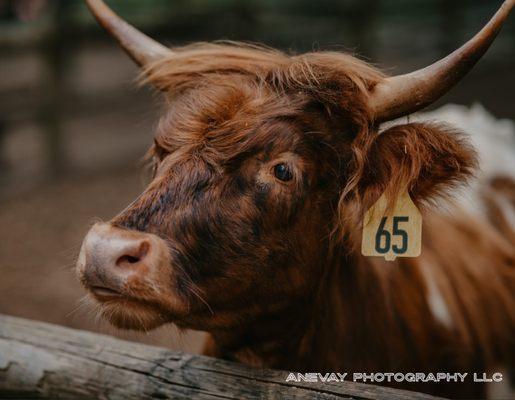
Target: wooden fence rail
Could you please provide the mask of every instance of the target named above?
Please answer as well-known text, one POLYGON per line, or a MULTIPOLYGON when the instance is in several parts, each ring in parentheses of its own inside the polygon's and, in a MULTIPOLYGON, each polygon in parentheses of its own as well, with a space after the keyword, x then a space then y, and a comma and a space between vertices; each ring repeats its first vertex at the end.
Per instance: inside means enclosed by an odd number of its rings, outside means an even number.
POLYGON ((372 399, 405 400, 436 399, 428 395, 351 382, 331 383, 286 383, 287 372, 256 369, 218 359, 176 352, 161 348, 120 340, 107 336, 24 319, 0 315, 0 398, 101 399, 143 399, 147 398, 200 399, 331 399, 372 399))

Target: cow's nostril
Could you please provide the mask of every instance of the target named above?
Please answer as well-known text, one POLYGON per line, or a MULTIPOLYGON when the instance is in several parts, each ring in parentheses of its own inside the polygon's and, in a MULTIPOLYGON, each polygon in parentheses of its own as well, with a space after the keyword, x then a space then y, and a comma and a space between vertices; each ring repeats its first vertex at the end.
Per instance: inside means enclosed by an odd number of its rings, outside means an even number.
POLYGON ((115 265, 120 267, 125 266, 136 264, 144 260, 149 251, 150 244, 146 241, 143 241, 130 249, 126 249, 126 253, 117 258, 115 265))
POLYGON ((117 260, 116 264, 119 265, 125 263, 134 264, 140 261, 139 257, 138 259, 137 257, 124 255, 117 260))

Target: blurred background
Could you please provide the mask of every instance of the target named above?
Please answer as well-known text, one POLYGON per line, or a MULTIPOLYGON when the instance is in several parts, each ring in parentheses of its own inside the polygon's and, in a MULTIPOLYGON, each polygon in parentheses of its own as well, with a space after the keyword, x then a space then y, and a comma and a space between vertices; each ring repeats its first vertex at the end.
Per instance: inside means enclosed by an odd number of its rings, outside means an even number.
MULTIPOLYGON (((145 184, 140 161, 152 139, 152 133, 161 109, 160 95, 134 84, 138 71, 129 59, 97 25, 81 0, 0 0, 0 312, 95 331, 191 352, 199 352, 201 334, 189 332, 179 334, 170 326, 148 334, 121 332, 96 319, 90 308, 78 305, 84 293, 72 273, 82 238, 95 218, 110 219, 139 193, 145 184)), ((500 0, 147 0, 110 0, 109 4, 122 16, 148 34, 171 46, 201 40, 227 39, 260 42, 292 52, 329 49, 355 53, 392 74, 402 73, 428 64, 450 52, 472 36, 501 4, 500 0)), ((451 102, 468 105, 478 101, 497 117, 515 119, 515 16, 511 17, 489 52, 468 77, 433 107, 451 102)))

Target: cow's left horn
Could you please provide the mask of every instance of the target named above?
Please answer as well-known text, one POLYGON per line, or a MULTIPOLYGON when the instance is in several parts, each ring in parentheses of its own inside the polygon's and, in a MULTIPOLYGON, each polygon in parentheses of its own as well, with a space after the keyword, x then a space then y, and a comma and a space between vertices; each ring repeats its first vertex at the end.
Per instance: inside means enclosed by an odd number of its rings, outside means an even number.
POLYGON ((376 122, 382 122, 394 119, 415 112, 436 101, 448 91, 467 74, 487 50, 495 38, 505 20, 515 4, 515 0, 506 0, 497 12, 481 31, 461 47, 446 57, 425 68, 403 75, 387 78, 375 86, 370 94, 369 104, 376 122))
POLYGON ((112 35, 135 62, 141 66, 146 66, 149 62, 156 61, 172 54, 172 51, 144 34, 126 22, 117 15, 101 0, 85 0, 91 11, 100 24, 112 35))

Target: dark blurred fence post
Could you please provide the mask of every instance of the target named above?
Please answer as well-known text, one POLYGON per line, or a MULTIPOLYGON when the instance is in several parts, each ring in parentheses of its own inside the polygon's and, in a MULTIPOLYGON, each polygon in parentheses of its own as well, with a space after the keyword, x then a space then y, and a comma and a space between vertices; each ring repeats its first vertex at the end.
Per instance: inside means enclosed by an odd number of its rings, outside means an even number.
POLYGON ((0 187, 2 181, 5 177, 6 175, 7 163, 5 159, 4 150, 5 146, 4 145, 6 129, 6 122, 3 118, 1 114, 0 116, 0 187))
POLYGON ((460 32, 463 25, 462 21, 463 17, 463 11, 466 6, 462 0, 455 0, 451 1, 445 0, 438 0, 437 6, 438 10, 440 26, 438 38, 438 49, 440 57, 447 55, 455 49, 457 43, 461 43, 463 39, 460 32))
POLYGON ((377 15, 379 4, 379 0, 362 0, 353 4, 350 10, 350 14, 347 19, 350 24, 350 28, 353 36, 355 38, 358 45, 357 53, 370 59, 373 59, 375 55, 377 39, 375 36, 376 31, 377 15))
POLYGON ((53 175, 57 175, 63 171, 65 164, 65 158, 63 148, 63 133, 61 113, 62 108, 66 94, 65 82, 66 84, 67 59, 70 55, 66 52, 70 47, 67 42, 67 34, 66 0, 55 0, 50 3, 51 26, 47 38, 42 44, 41 50, 46 70, 46 80, 44 84, 46 94, 43 101, 40 118, 45 138, 47 149, 49 173, 53 175))

